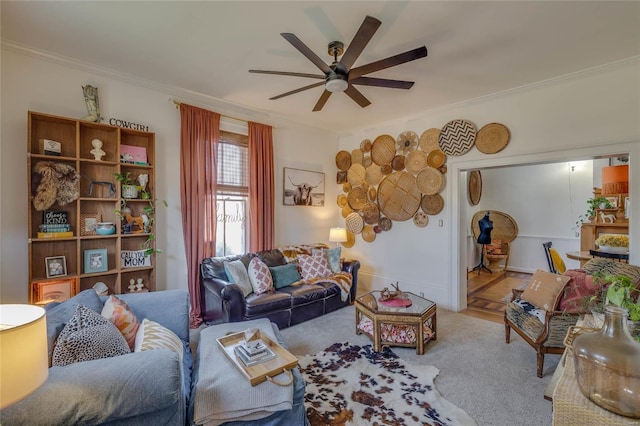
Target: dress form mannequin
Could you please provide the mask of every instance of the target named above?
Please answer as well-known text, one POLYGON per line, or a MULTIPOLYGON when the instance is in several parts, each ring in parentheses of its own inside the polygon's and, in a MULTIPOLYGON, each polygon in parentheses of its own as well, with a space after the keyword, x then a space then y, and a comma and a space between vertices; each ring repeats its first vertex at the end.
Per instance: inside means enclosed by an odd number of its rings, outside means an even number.
POLYGON ((483 268, 490 273, 493 273, 489 268, 484 265, 484 256, 485 250, 484 246, 491 243, 491 232, 493 228, 493 222, 489 219, 490 211, 488 211, 483 218, 479 220, 480 235, 478 236, 477 243, 482 244, 482 247, 480 263, 475 267, 474 267, 472 271, 478 270, 478 276, 483 268))

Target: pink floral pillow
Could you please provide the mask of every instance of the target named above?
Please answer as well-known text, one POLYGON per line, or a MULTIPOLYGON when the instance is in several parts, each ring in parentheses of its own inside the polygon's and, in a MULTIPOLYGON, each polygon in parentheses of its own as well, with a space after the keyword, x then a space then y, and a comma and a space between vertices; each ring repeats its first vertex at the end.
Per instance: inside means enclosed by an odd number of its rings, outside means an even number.
POLYGON ((111 295, 105 303, 101 313, 102 316, 112 322, 121 333, 127 342, 132 352, 134 348, 136 334, 140 325, 134 313, 125 302, 113 295, 111 295))
POLYGON ((306 280, 315 278, 326 277, 333 275, 333 273, 323 252, 319 252, 318 254, 312 256, 306 255, 298 255, 298 261, 301 271, 302 278, 306 280))
POLYGON ((251 284, 255 294, 258 295, 270 292, 274 290, 273 280, 269 269, 267 265, 257 257, 253 257, 249 264, 247 270, 251 284))

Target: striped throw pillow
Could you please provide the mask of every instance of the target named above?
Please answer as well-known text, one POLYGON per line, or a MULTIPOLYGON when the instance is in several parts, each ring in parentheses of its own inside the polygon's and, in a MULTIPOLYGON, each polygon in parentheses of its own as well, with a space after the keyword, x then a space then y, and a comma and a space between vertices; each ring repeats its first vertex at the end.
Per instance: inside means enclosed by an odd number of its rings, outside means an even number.
POLYGON ((135 341, 135 352, 159 349, 169 349, 177 353, 182 364, 183 352, 183 344, 179 337, 172 331, 158 323, 145 318, 142 322, 138 330, 135 341))

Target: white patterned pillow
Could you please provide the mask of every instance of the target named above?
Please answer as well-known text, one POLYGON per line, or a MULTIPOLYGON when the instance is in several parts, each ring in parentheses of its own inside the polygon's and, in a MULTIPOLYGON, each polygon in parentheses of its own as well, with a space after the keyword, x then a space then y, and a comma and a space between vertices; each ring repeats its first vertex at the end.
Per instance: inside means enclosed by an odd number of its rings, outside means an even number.
POLYGON ((319 252, 326 256, 329 266, 332 272, 335 273, 341 272, 341 266, 340 262, 341 252, 341 247, 337 247, 329 249, 313 249, 312 253, 315 257, 319 252))
POLYGON ((268 267, 265 263, 261 261, 258 257, 254 257, 250 262, 248 268, 248 274, 254 293, 258 295, 273 291, 274 288, 272 276, 268 267))
POLYGON ((319 255, 312 256, 306 255, 298 255, 298 261, 303 279, 307 280, 315 278, 326 277, 333 275, 326 258, 321 252, 319 255))
POLYGON ((145 318, 141 324, 136 335, 135 347, 134 351, 137 352, 148 350, 163 349, 169 349, 177 353, 182 364, 183 352, 183 344, 179 337, 172 331, 158 323, 145 318))
POLYGON ((245 297, 254 291, 253 290, 248 274, 247 269, 240 259, 228 262, 224 262, 224 268, 230 283, 238 285, 242 291, 245 297))
POLYGON ((111 357, 127 354, 131 352, 126 340, 114 324, 91 309, 83 305, 78 305, 74 314, 60 333, 54 348, 52 358, 52 366, 65 366, 73 363, 111 357))

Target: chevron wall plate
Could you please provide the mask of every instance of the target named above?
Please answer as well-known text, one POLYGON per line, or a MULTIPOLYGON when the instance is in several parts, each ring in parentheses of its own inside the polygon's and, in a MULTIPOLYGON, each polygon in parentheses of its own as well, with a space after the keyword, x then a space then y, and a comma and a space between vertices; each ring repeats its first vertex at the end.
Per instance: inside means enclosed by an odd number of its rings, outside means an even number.
POLYGON ((440 132, 438 143, 440 148, 446 155, 455 156, 459 156, 464 154, 472 148, 475 142, 476 134, 476 129, 474 124, 467 120, 457 119, 449 122, 443 126, 440 132))

